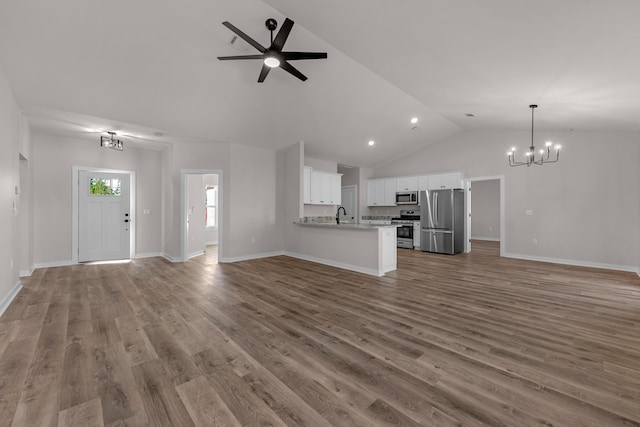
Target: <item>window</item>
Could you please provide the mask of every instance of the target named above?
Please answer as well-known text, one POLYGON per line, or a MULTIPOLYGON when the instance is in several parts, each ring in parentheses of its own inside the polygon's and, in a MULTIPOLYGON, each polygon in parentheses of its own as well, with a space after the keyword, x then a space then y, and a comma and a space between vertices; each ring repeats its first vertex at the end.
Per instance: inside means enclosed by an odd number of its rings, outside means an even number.
POLYGON ((206 199, 206 228, 217 228, 218 226, 217 206, 218 192, 218 185, 206 185, 205 189, 206 199))
POLYGON ((107 196, 121 196, 121 183, 120 179, 89 178, 89 191, 90 195, 107 196))

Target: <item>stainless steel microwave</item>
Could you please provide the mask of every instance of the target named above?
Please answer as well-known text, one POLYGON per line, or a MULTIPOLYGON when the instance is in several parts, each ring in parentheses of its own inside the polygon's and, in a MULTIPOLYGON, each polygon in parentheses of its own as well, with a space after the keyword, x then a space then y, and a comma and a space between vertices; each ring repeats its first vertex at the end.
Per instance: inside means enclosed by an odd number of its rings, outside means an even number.
POLYGON ((404 192, 396 192, 396 205, 418 205, 418 191, 406 191, 404 192))

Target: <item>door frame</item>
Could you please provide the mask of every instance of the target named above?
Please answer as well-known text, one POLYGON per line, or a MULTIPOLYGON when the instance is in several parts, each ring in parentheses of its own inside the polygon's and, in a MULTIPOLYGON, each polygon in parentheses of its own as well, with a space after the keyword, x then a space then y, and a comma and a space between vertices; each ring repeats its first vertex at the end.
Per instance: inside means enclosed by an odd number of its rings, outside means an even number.
POLYGON ((181 240, 181 257, 180 261, 184 262, 188 261, 188 239, 187 226, 188 194, 187 175, 195 175, 214 174, 218 175, 218 204, 217 208, 218 212, 218 256, 222 259, 223 249, 223 238, 224 234, 223 227, 223 171, 219 169, 181 169, 180 173, 181 177, 181 193, 180 220, 181 240))
POLYGON ((129 259, 134 258, 135 250, 136 222, 137 222, 135 201, 136 199, 136 173, 135 171, 73 165, 72 168, 72 213, 71 217, 72 225, 72 264, 78 264, 79 254, 79 170, 85 170, 92 172, 96 172, 128 174, 130 179, 130 248, 129 259))
POLYGON ((465 252, 467 253, 471 251, 471 244, 470 240, 471 234, 471 194, 472 182, 499 180, 500 218, 500 256, 504 256, 505 252, 506 233, 505 230, 505 179, 504 175, 498 175, 496 176, 491 176, 473 177, 465 179, 465 234, 466 238, 465 243, 465 252))

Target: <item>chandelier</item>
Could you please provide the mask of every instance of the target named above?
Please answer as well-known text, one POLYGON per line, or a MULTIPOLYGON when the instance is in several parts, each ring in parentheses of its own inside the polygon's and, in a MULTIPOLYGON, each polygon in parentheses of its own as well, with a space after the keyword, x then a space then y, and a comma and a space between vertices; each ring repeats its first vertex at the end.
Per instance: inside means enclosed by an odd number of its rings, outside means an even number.
POLYGON ((514 147, 507 153, 510 167, 527 165, 525 166, 531 166, 532 164, 539 165, 546 163, 558 162, 560 153, 561 146, 559 144, 555 145, 555 157, 551 158, 551 148, 553 144, 550 140, 545 143, 545 149, 540 149, 537 153, 534 144, 534 111, 538 106, 533 104, 529 106, 532 112, 531 139, 531 144, 529 148, 525 153, 525 161, 516 161, 515 156, 516 148, 514 147))
POLYGON ((115 138, 116 132, 108 131, 109 136, 101 136, 100 141, 100 145, 101 147, 114 149, 119 151, 123 151, 123 141, 115 138))

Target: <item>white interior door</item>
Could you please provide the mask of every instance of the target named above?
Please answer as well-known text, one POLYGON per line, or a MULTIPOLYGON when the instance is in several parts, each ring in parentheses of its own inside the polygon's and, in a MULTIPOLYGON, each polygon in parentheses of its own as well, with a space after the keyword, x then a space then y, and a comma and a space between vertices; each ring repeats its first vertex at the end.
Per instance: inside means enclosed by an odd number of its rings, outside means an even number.
POLYGON ((356 222, 357 211, 357 193, 356 186, 352 185, 347 186, 343 186, 341 189, 341 199, 342 205, 345 209, 346 213, 345 215, 340 209, 340 222, 356 222))
POLYGON ((78 258, 79 262, 125 259, 130 258, 130 234, 131 226, 130 203, 130 174, 109 173, 79 170, 78 203, 78 258))

